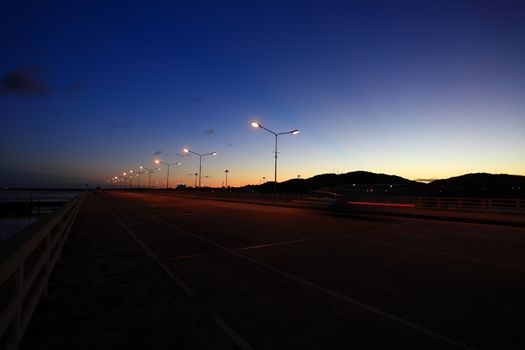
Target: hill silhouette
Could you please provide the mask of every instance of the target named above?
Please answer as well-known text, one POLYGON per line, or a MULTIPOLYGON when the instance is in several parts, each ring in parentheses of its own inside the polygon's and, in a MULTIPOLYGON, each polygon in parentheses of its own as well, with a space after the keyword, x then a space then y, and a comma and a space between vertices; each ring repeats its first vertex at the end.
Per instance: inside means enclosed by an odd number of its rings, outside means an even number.
POLYGON ((433 181, 427 185, 433 192, 439 192, 444 195, 474 196, 493 197, 497 196, 506 197, 525 197, 525 176, 502 174, 476 173, 472 173, 450 178, 433 181))
MULTIPOLYGON (((501 174, 475 173, 444 179, 436 180, 428 184, 410 180, 394 175, 381 174, 364 171, 356 171, 343 174, 330 173, 318 175, 305 179, 291 179, 277 184, 277 191, 289 193, 316 193, 327 192, 343 194, 392 195, 415 195, 484 197, 525 198, 525 176, 501 174)), ((268 182, 257 186, 247 186, 243 189, 247 189, 270 193, 274 191, 274 182, 268 182)))
MULTIPOLYGON (((396 189, 403 188, 424 186, 423 184, 394 175, 379 174, 365 171, 356 171, 343 174, 334 174, 332 173, 317 175, 307 179, 291 179, 278 184, 277 187, 278 192, 297 193, 310 193, 316 191, 327 191, 342 193, 370 190, 374 188, 375 190, 380 187, 384 187, 391 190, 395 187, 396 189)), ((274 182, 268 182, 264 184, 256 186, 260 192, 274 192, 274 182)))

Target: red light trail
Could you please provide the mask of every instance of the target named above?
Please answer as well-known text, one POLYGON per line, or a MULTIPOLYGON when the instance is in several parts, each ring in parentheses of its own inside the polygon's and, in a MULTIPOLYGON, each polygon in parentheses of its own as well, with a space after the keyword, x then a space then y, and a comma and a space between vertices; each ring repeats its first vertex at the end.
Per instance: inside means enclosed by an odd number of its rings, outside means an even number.
POLYGON ((414 207, 417 205, 413 204, 409 204, 389 203, 369 202, 359 202, 349 201, 348 204, 359 205, 379 206, 388 207, 414 207))

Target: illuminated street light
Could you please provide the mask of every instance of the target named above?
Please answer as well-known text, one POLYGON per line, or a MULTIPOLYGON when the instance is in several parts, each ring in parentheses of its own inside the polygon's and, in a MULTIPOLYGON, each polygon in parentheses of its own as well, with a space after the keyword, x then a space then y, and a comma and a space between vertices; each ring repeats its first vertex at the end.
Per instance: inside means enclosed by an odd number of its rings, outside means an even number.
POLYGON ((274 156, 275 160, 274 173, 274 192, 277 192, 277 163, 278 153, 277 149, 278 145, 278 137, 279 135, 290 134, 296 135, 300 132, 297 128, 291 131, 277 133, 271 130, 266 128, 259 123, 257 122, 252 122, 251 125, 255 128, 261 128, 269 132, 274 135, 275 135, 275 145, 274 156))
MULTIPOLYGON (((123 181, 128 179, 127 174, 126 172, 123 172, 122 177, 122 183, 121 187, 124 187, 125 186, 125 182, 126 181, 123 181)), ((131 185, 130 186, 131 188, 131 185)))
POLYGON ((167 174, 166 189, 168 189, 169 180, 170 166, 175 165, 181 165, 181 162, 171 163, 167 163, 163 162, 158 159, 156 159, 155 162, 157 164, 163 164, 167 166, 167 174))
POLYGON ((141 188, 140 179, 140 175, 145 174, 148 172, 142 171, 141 172, 142 168, 143 167, 139 167, 140 170, 136 171, 135 172, 135 173, 137 177, 137 188, 141 188))
POLYGON ((149 183, 148 181, 149 187, 150 189, 151 187, 151 174, 154 173, 155 170, 160 170, 160 168, 152 169, 147 168, 142 166, 138 167, 142 170, 146 170, 145 173, 148 173, 149 177, 149 183))
POLYGON ((213 156, 217 155, 217 152, 213 152, 202 154, 197 153, 188 148, 184 148, 183 151, 186 153, 191 153, 196 155, 199 156, 199 189, 201 186, 201 179, 202 161, 202 157, 205 156, 211 155, 213 156))
POLYGON ((137 187, 139 190, 141 186, 140 185, 140 176, 141 174, 145 174, 145 172, 141 171, 137 171, 137 187))
POLYGON ((134 174, 133 175, 134 171, 133 170, 129 170, 129 180, 130 178, 129 184, 129 188, 133 187, 132 186, 132 182, 134 174))
POLYGON ((119 188, 119 190, 121 185, 120 180, 120 176, 116 176, 112 179, 114 179, 114 186, 115 188, 119 188))

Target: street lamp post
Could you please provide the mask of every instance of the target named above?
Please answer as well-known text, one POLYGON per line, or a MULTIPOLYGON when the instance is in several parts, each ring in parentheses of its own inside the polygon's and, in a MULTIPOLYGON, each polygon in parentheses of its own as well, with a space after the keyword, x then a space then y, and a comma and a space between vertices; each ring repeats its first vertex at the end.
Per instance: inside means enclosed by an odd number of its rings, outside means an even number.
MULTIPOLYGON (((127 173, 125 172, 123 172, 123 180, 127 180, 127 173)), ((126 186, 125 185, 124 181, 122 184, 122 187, 126 186)))
POLYGON ((151 190, 151 174, 156 170, 160 170, 160 168, 155 169, 151 169, 141 166, 140 165, 140 169, 145 170, 146 170, 146 174, 147 172, 149 177, 148 185, 151 190))
POLYGON ((225 172, 225 188, 228 188, 228 176, 229 170, 226 169, 225 172))
POLYGON ((116 177, 111 177, 110 182, 111 180, 112 188, 115 189, 116 189, 116 177))
POLYGON ((217 152, 213 152, 202 154, 197 153, 188 148, 184 148, 183 151, 186 153, 191 153, 196 155, 199 156, 199 189, 201 186, 201 179, 202 161, 202 157, 205 156, 211 155, 213 156, 217 155, 217 152))
POLYGON ((139 171, 141 170, 137 171, 137 175, 138 181, 137 188, 141 189, 139 188, 141 188, 140 179, 140 175, 148 173, 144 171, 139 171))
POLYGON ((133 170, 129 170, 129 187, 131 190, 132 186, 132 184, 133 174, 134 176, 133 172, 134 172, 133 170))
POLYGON ((281 135, 287 134, 291 134, 295 135, 299 133, 299 130, 297 129, 292 130, 287 132, 283 132, 277 133, 271 130, 266 128, 257 122, 252 122, 251 125, 256 128, 261 128, 269 132, 274 135, 275 135, 275 145, 274 156, 275 160, 274 171, 274 192, 277 192, 277 162, 278 154, 277 150, 278 144, 278 136, 281 135))
POLYGON ((170 166, 175 165, 181 165, 181 162, 171 163, 166 163, 161 161, 157 159, 155 162, 157 164, 163 164, 167 166, 167 172, 166 189, 170 188, 169 187, 169 174, 170 166))

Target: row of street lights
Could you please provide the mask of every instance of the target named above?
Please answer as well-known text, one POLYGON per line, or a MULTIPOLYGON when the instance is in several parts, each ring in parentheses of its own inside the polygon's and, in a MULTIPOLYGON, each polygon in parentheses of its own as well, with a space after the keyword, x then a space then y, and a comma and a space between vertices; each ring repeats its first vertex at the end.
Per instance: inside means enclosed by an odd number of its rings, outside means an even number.
MULTIPOLYGON (((155 170, 160 170, 160 168, 154 169, 150 169, 143 166, 138 167, 142 170, 145 170, 145 173, 148 173, 149 179, 148 183, 148 187, 151 188, 151 174, 154 173, 155 170)), ((139 183, 140 185, 140 181, 139 179, 139 183)))
MULTIPOLYGON (((283 132, 275 132, 254 121, 250 124, 255 128, 260 128, 267 131, 275 136, 274 159, 274 192, 277 192, 277 170, 278 148, 278 136, 288 134, 295 135, 299 133, 299 129, 283 132)), ((186 153, 190 153, 199 156, 198 188, 202 187, 201 186, 202 157, 209 156, 213 156, 217 155, 217 152, 211 152, 202 154, 195 152, 189 148, 185 148, 182 150, 186 153)), ((170 167, 174 165, 177 166, 182 164, 181 162, 171 163, 163 162, 156 158, 155 163, 158 164, 162 164, 167 166, 166 190, 169 188, 169 183, 170 167)), ((141 171, 137 172, 138 180, 138 185, 140 188, 140 174, 149 173, 149 186, 151 189, 151 174, 156 170, 160 170, 160 168, 156 169, 151 169, 141 166, 140 167, 141 171)), ((126 178, 126 173, 122 173, 124 177, 115 177, 107 181, 118 182, 126 178)), ((228 174, 229 170, 225 170, 226 182, 226 187, 228 187, 228 174)), ((133 170, 130 170, 130 182, 129 186, 131 187, 133 170)))
MULTIPOLYGON (((210 155, 214 156, 217 155, 217 152, 213 152, 202 154, 195 152, 188 148, 184 148, 183 151, 186 153, 191 153, 199 156, 199 168, 198 177, 199 181, 198 186, 201 187, 202 157, 210 155)), ((169 163, 164 162, 158 159, 154 161, 157 164, 161 164, 166 165, 167 169, 166 185, 166 189, 168 189, 169 185, 170 167, 176 165, 174 166, 178 166, 182 164, 181 162, 169 163)), ((140 187, 140 174, 148 173, 149 177, 149 188, 151 188, 151 174, 156 170, 160 170, 160 168, 154 169, 150 169, 143 166, 138 167, 143 171, 136 172, 138 179, 138 187, 140 187)), ((128 174, 124 172, 122 177, 118 176, 107 181, 112 183, 120 182, 125 179, 127 179, 128 174)), ((133 170, 129 170, 129 181, 130 179, 129 185, 131 188, 132 182, 133 170)))
MULTIPOLYGON (((189 148, 185 148, 182 150, 186 153, 190 153, 199 156, 199 167, 198 178, 199 180, 198 185, 199 189, 201 187, 202 167, 202 157, 205 156, 211 155, 213 156, 217 155, 217 152, 213 152, 201 154, 193 151, 189 148)), ((167 170, 166 189, 170 188, 169 187, 169 181, 170 167, 174 165, 177 166, 183 164, 180 162, 170 163, 166 163, 161 161, 157 158, 155 161, 156 164, 162 164, 167 166, 167 170)))

